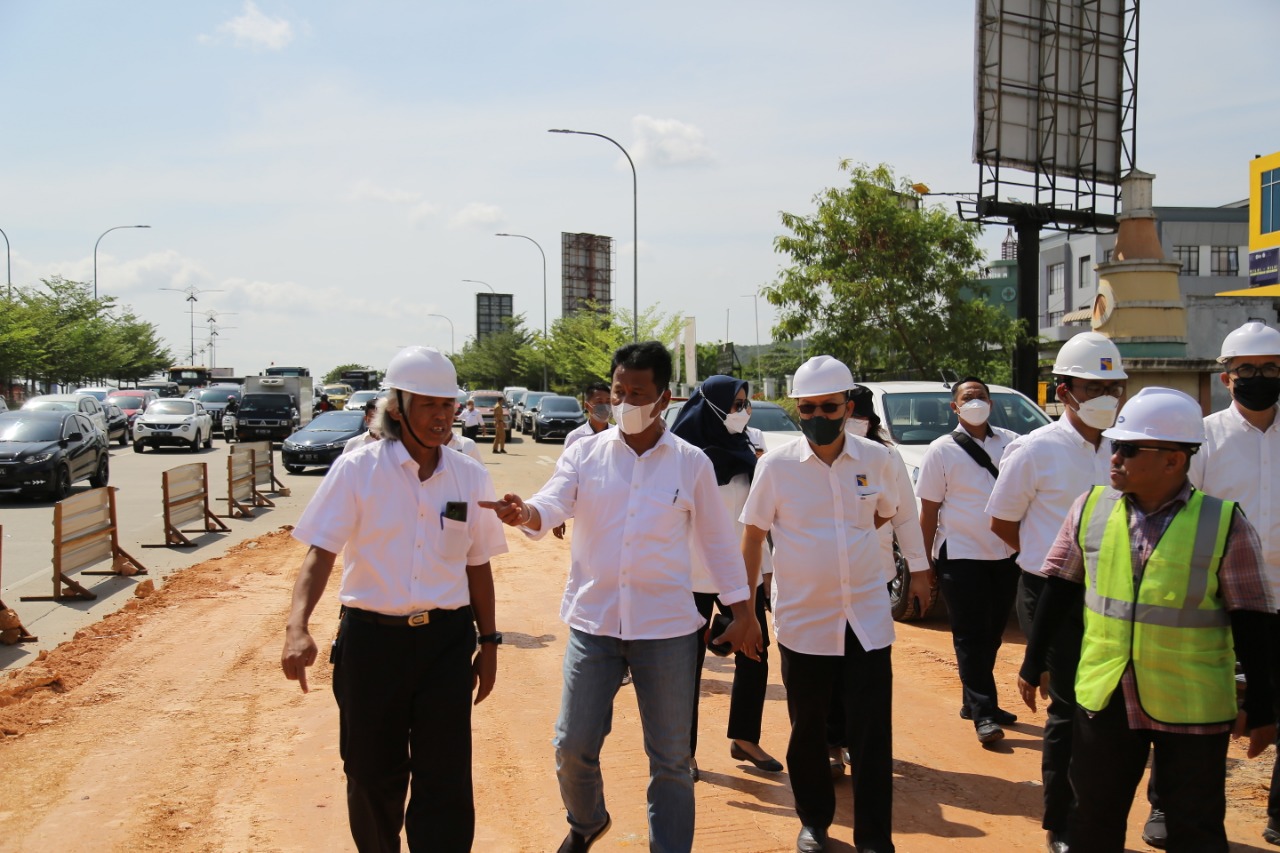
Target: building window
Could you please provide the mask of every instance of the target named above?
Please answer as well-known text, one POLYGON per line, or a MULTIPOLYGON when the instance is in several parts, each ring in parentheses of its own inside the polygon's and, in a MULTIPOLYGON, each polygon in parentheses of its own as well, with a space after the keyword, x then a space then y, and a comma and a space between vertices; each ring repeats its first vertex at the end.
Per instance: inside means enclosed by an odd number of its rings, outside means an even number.
POLYGON ((1061 263, 1049 265, 1046 269, 1046 276, 1048 291, 1048 295, 1060 294, 1064 291, 1065 275, 1065 265, 1061 263))
POLYGON ((1234 277, 1239 275, 1238 252, 1238 246, 1212 246, 1211 252, 1212 276, 1234 277))
POLYGON ((1280 168, 1262 172, 1261 179, 1261 233, 1269 233, 1280 230, 1280 168))
POLYGON ((1091 256, 1084 256, 1079 259, 1077 285, 1078 289, 1083 289, 1092 287, 1093 283, 1093 266, 1091 256))
POLYGON ((1199 268, 1199 246, 1174 246, 1174 253, 1175 259, 1181 263, 1182 268, 1181 275, 1196 276, 1200 275, 1199 268))
POLYGON ((1048 327, 1054 327, 1062 325, 1064 312, 1060 310, 1058 311, 1049 312, 1048 317, 1048 327))

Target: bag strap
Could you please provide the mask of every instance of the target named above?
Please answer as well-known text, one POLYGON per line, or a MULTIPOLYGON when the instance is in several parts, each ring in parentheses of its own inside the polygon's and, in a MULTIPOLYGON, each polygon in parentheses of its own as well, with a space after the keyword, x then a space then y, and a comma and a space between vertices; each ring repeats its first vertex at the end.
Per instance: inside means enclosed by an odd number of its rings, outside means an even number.
POLYGON ((991 474, 993 478, 998 479, 999 472, 986 452, 964 429, 958 429, 950 434, 953 439, 973 460, 977 464, 991 474))

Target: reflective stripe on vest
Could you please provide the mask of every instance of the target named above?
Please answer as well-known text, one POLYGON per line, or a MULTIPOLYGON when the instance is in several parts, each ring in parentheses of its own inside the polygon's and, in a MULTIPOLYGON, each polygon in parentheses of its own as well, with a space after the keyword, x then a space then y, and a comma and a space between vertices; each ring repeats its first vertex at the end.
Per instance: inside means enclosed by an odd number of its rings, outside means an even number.
POLYGON ((1175 724, 1206 724, 1233 720, 1236 715, 1233 648, 1229 617, 1220 600, 1217 575, 1235 505, 1194 491, 1186 505, 1178 511, 1148 559, 1139 587, 1135 591, 1127 509, 1119 492, 1096 486, 1085 501, 1078 536, 1085 564, 1085 631, 1076 683, 1077 702, 1087 710, 1098 712, 1107 705, 1126 668, 1132 661, 1143 711, 1157 721, 1175 724))

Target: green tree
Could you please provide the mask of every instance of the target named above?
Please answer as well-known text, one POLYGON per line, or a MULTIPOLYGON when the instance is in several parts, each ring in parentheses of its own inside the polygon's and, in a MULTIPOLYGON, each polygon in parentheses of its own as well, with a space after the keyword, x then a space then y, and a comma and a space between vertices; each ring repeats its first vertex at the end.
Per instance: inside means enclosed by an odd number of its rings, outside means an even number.
POLYGON ((340 382, 342 374, 347 371, 366 370, 364 371, 373 370, 369 366, 361 364, 351 363, 337 366, 328 372, 323 379, 323 384, 331 384, 340 382))
POLYGON ((888 165, 870 166, 843 161, 839 167, 850 175, 848 187, 826 189, 814 197, 816 212, 806 216, 783 212, 780 219, 789 233, 775 238, 775 250, 791 261, 765 293, 770 302, 781 309, 774 334, 785 339, 808 336, 807 353, 828 353, 846 362, 857 375, 873 378, 938 378, 942 370, 1000 378, 1008 375, 1011 352, 1020 335, 1019 324, 982 299, 965 299, 962 289, 976 276, 984 258, 976 242, 981 227, 961 220, 940 206, 921 207, 908 179, 897 180, 888 165))
POLYGON ((525 317, 520 315, 510 319, 504 330, 486 335, 481 341, 467 340, 461 352, 453 355, 459 383, 473 390, 486 389, 500 390, 508 385, 523 385, 530 388, 540 388, 542 381, 542 356, 534 349, 534 336, 524 327, 525 317))

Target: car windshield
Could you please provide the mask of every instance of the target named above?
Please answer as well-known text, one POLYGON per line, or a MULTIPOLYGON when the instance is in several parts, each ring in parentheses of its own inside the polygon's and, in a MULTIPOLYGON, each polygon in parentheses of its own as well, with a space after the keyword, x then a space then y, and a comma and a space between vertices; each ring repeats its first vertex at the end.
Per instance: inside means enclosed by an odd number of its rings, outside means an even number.
POLYGON ((240 406, 240 412, 245 413, 262 410, 273 410, 292 407, 289 395, 285 394, 263 394, 248 396, 242 399, 240 406))
POLYGON ((340 395, 345 396, 350 393, 347 387, 343 385, 327 385, 329 386, 324 386, 323 393, 327 395, 340 395))
POLYGON ((794 423, 783 409, 779 407, 764 407, 757 403, 752 407, 748 425, 765 432, 788 432, 799 431, 799 427, 794 423))
POLYGON ((195 403, 191 400, 181 399, 171 400, 157 400, 147 408, 146 414, 151 415, 155 414, 174 415, 192 415, 195 411, 195 403))
POLYGON ((303 428, 300 432, 342 432, 346 433, 358 431, 363 420, 363 410, 341 410, 321 414, 316 417, 303 428))
POLYGON ((542 400, 541 409, 544 413, 567 414, 580 414, 582 410, 577 400, 569 397, 553 397, 542 400))
POLYGON ((351 395, 348 401, 348 407, 355 407, 362 406, 369 401, 377 398, 378 392, 373 390, 363 390, 355 392, 351 395))
POLYGON ((66 411, 70 411, 74 412, 79 410, 78 404, 74 401, 60 400, 31 400, 23 407, 32 410, 66 411))
POLYGON ((240 393, 225 388, 220 390, 206 390, 201 393, 198 398, 202 403, 208 404, 212 403, 225 404, 229 396, 240 397, 240 393))
POLYGON ((75 392, 78 394, 84 395, 92 397, 100 402, 106 398, 108 392, 104 390, 92 390, 82 389, 75 392))
POLYGON ((15 417, 16 418, 0 418, 0 441, 11 442, 50 442, 58 440, 61 434, 62 422, 58 420, 15 417))
POLYGON ((492 408, 497 401, 501 399, 501 395, 485 395, 481 396, 477 395, 472 397, 476 408, 492 408))
POLYGON ((106 401, 123 409, 140 409, 143 405, 143 397, 131 395, 111 395, 106 401))
MULTIPOLYGON (((887 393, 883 396, 882 403, 890 432, 897 443, 909 445, 924 445, 954 430, 957 425, 957 417, 950 409, 951 395, 944 391, 931 392, 887 393)), ((989 424, 1025 434, 1049 422, 1047 415, 1024 397, 1010 393, 993 392, 989 424)))

